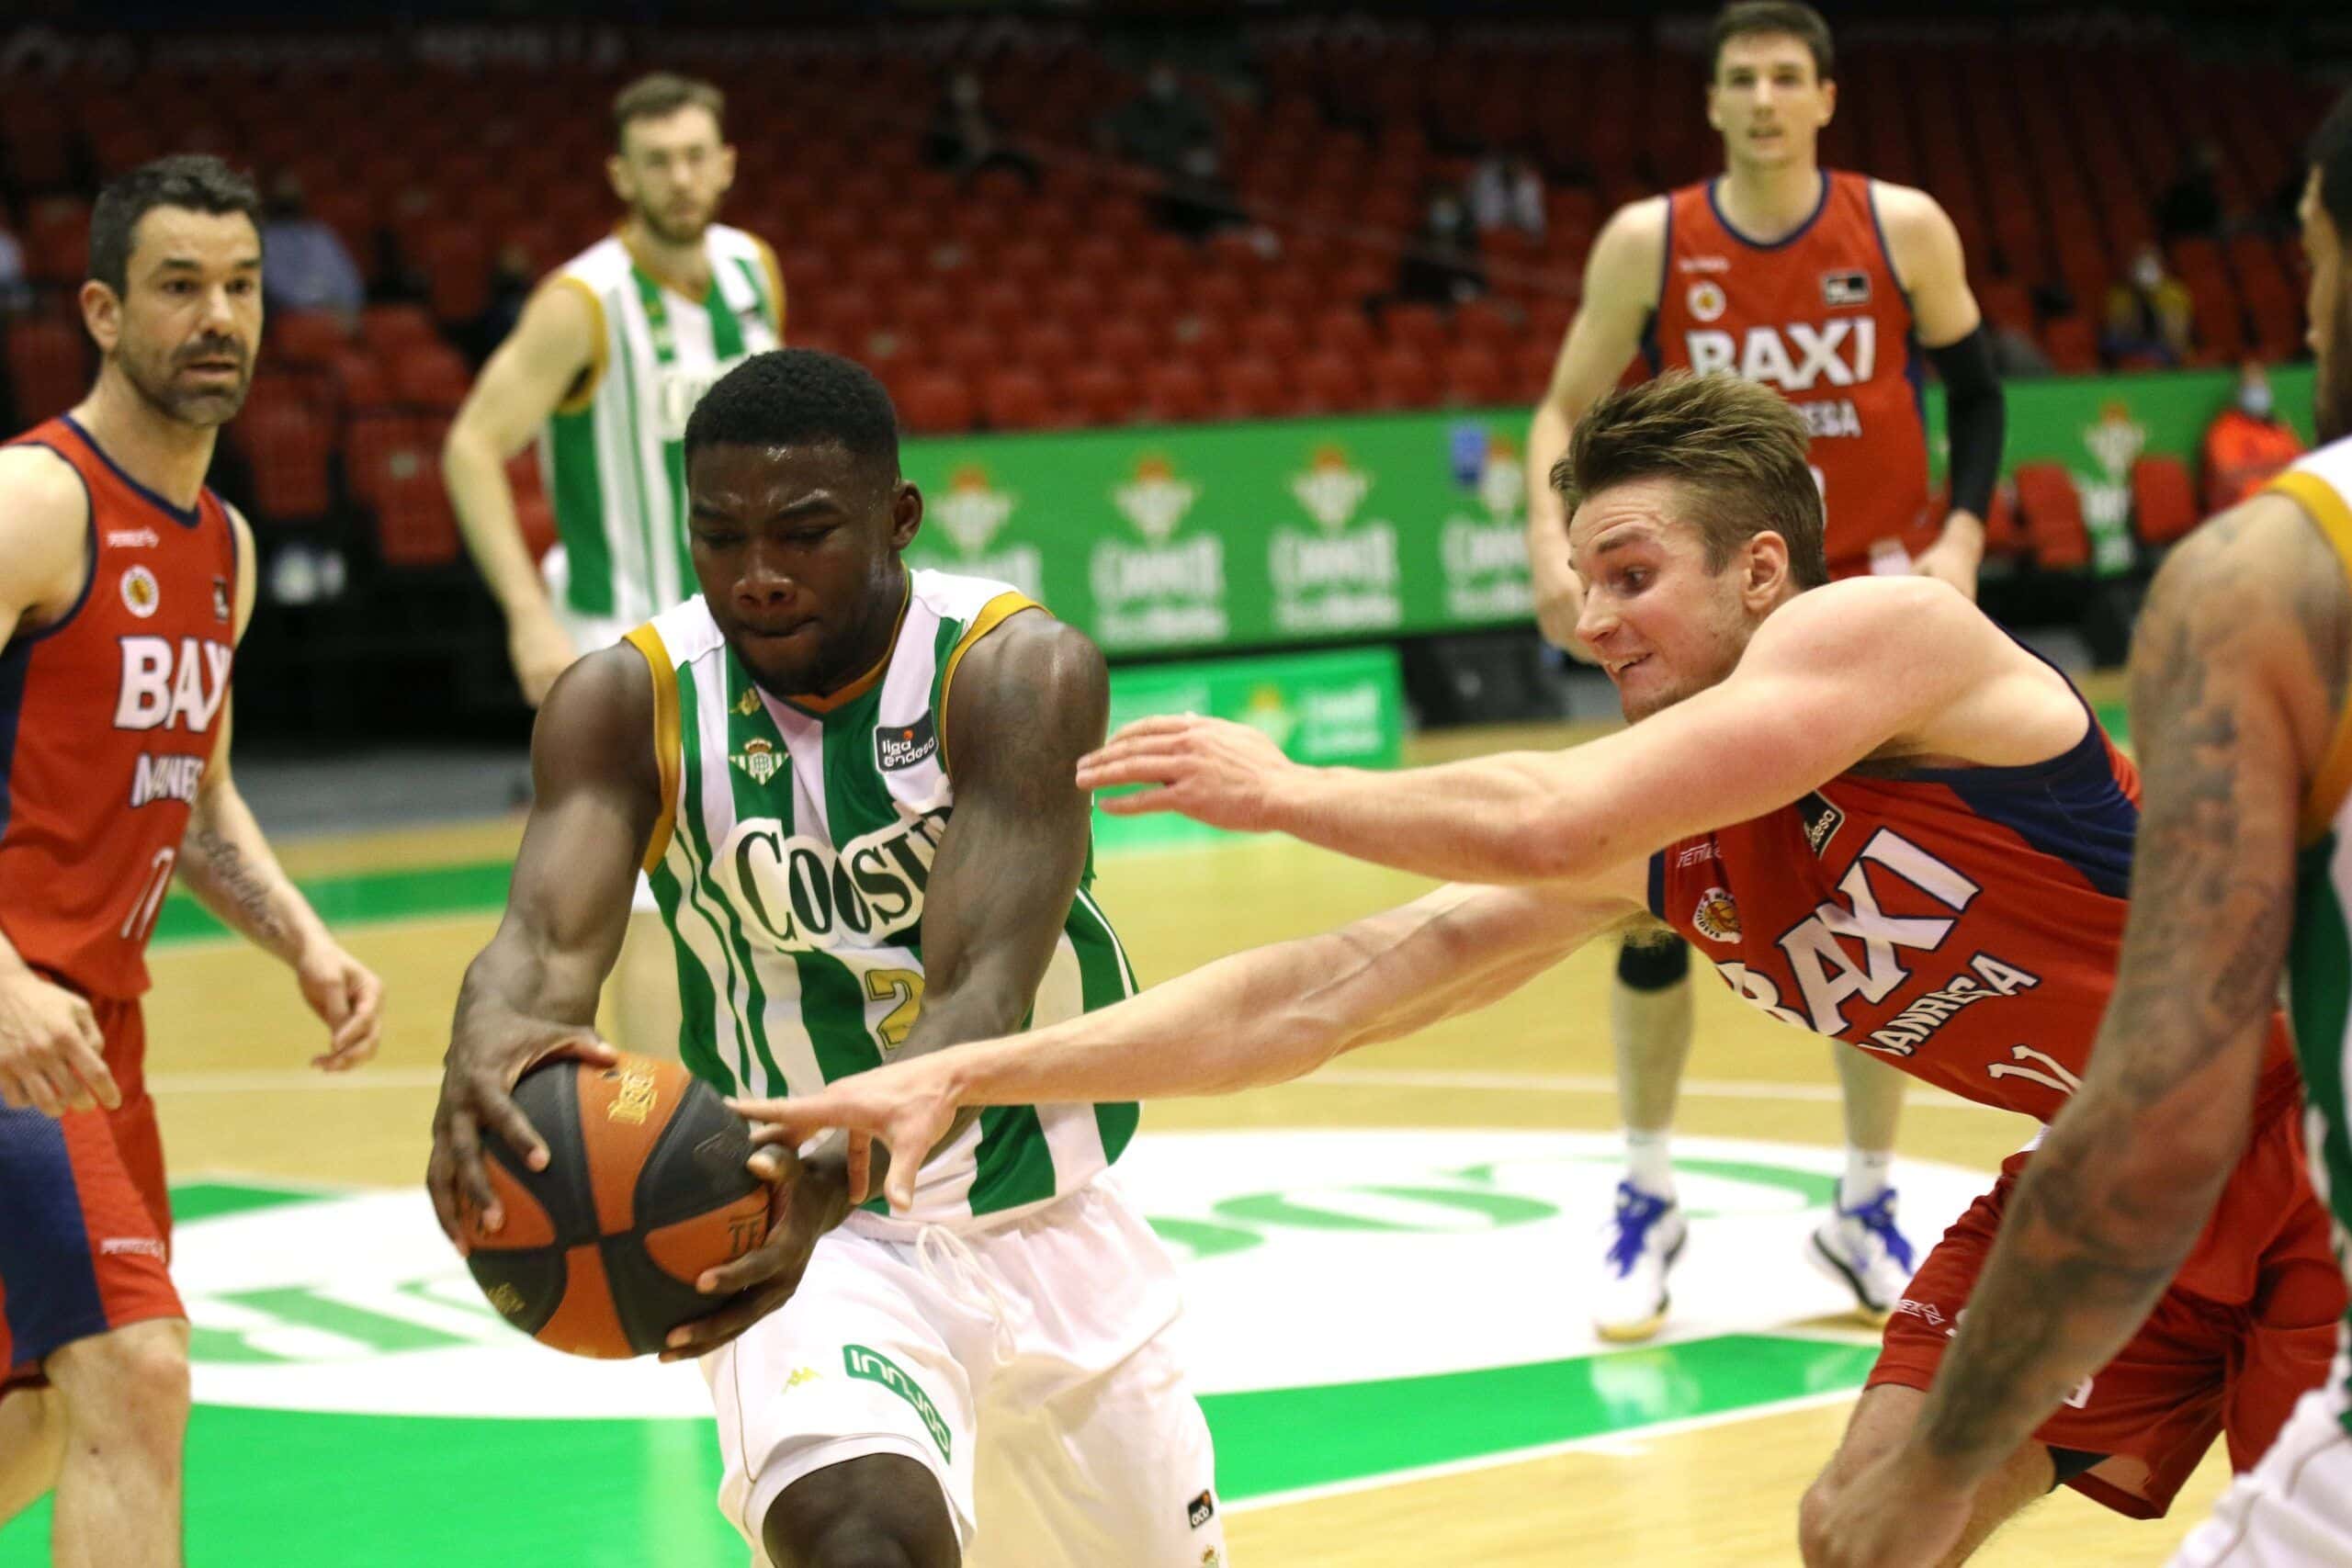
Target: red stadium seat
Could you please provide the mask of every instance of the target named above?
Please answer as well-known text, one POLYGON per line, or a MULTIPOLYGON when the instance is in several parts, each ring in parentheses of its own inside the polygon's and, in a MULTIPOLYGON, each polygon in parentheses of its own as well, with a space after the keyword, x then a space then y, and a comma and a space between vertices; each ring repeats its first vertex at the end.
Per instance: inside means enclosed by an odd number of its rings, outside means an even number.
POLYGON ((411 304, 380 304, 365 307, 361 314, 360 335, 370 350, 381 357, 406 344, 421 341, 437 341, 440 335, 430 312, 422 306, 411 304))
POLYGON ((942 333, 930 344, 929 357, 935 362, 954 367, 958 373, 967 376, 980 376, 1004 363, 1007 357, 1004 343, 989 326, 975 321, 967 321, 942 333))
POLYGON ((6 347, 8 378, 17 425, 22 428, 47 419, 71 408, 89 389, 93 369, 93 347, 80 324, 51 319, 29 318, 16 321, 7 326, 6 347))
POLYGON ((1243 319, 1238 328, 1239 344, 1250 351, 1279 362, 1287 362, 1295 359, 1305 347, 1305 340, 1295 319, 1287 313, 1276 310, 1260 310, 1243 319))
POLYGON ((1125 368, 1100 361, 1072 365, 1059 380, 1064 400, 1088 425, 1114 425, 1124 423, 1135 416, 1139 406, 1132 378, 1125 368))
POLYGON ((373 410, 389 405, 392 400, 389 378, 379 360, 363 345, 354 345, 337 354, 328 367, 328 375, 342 408, 346 411, 373 410))
POLYGON ((1239 355, 1221 362, 1217 374, 1220 411, 1227 418, 1251 419, 1274 417, 1289 412, 1294 405, 1282 369, 1275 362, 1254 355, 1239 355))
POLYGON ((1353 306, 1341 305, 1329 308, 1317 315, 1311 326, 1311 337, 1317 348, 1356 359, 1367 358, 1377 347, 1377 341, 1370 322, 1363 311, 1353 306))
MULTIPOLYGON (((1453 334, 1459 342, 1479 344, 1499 356, 1510 355, 1527 330, 1508 310, 1489 299, 1472 299, 1455 307, 1453 317, 1453 334)), ((1555 336, 1550 346, 1556 348, 1558 340, 1555 336)))
POLYGON ((1392 345, 1408 348, 1434 358, 1443 351, 1447 339, 1444 318, 1434 306, 1407 302, 1389 305, 1383 313, 1384 334, 1392 345))
POLYGON ((1043 428, 1075 423, 1069 414, 1058 406, 1046 379, 1032 370, 1008 367, 990 373, 981 382, 981 406, 989 427, 1002 432, 1043 428))
POLYGON ((1080 342, 1070 324, 1050 320, 1035 322, 1029 329, 1012 340, 1012 345, 1023 363, 1050 378, 1057 378, 1080 358, 1080 342))
POLYGON ((1357 360, 1328 350, 1310 353, 1299 358, 1293 368, 1297 393, 1294 405, 1301 413, 1331 413, 1351 412, 1361 409, 1370 400, 1364 375, 1357 360))
POLYGON ((1092 328, 1091 351, 1097 361, 1118 367, 1131 375, 1138 374, 1159 356, 1159 333, 1154 326, 1126 316, 1113 316, 1097 321, 1092 328))
POLYGON ((2100 368, 2096 333, 2089 321, 2077 313, 2054 318, 2043 324, 2041 343, 2055 369, 2063 374, 2090 374, 2100 368))
POLYGON ((265 339, 269 357, 289 364, 322 367, 331 366, 336 355, 350 346, 353 340, 351 326, 342 318, 329 311, 288 310, 273 314, 267 321, 265 339))
POLYGON ((2019 465, 2014 476, 2018 507, 2038 566, 2045 571, 2077 570, 2090 562, 2089 542, 2079 493, 2068 470, 2055 462, 2031 462, 2019 465))
POLYGON ((1371 407, 1385 410, 1406 410, 1430 407, 1437 402, 1436 378, 1428 360, 1412 350, 1391 346, 1379 349, 1366 361, 1371 407))
POLYGON ((914 374, 892 389, 900 418, 910 431, 921 434, 957 434, 970 428, 974 415, 973 401, 963 379, 950 372, 932 371, 914 374))
POLYGON ((334 432, 330 415, 297 399, 250 400, 231 427, 251 469, 257 522, 307 521, 325 516, 333 505, 331 465, 334 432))
POLYGON ((418 409, 452 413, 464 400, 471 379, 465 360, 449 345, 436 341, 405 345, 390 356, 390 370, 392 395, 397 401, 418 409))
POLYGON ((2133 465, 2131 475, 2134 525, 2141 540, 2152 547, 2165 546, 2190 532, 2201 518, 2189 470, 2179 458, 2163 454, 2140 457, 2133 465))
POLYGON ((1475 407, 1494 406, 1505 400, 1505 373, 1501 360, 1487 347, 1475 344, 1462 344, 1446 350, 1441 361, 1448 401, 1475 407))
POLYGON ((1142 400, 1148 417, 1158 423, 1193 423, 1207 417, 1212 406, 1212 394, 1206 377, 1199 368, 1186 362, 1171 360, 1150 365, 1141 378, 1142 400))
POLYGON ((379 551, 387 565, 430 566, 450 563, 458 557, 459 539, 440 472, 440 447, 447 430, 447 420, 387 414, 365 416, 353 422, 345 456, 352 491, 375 512, 379 551))

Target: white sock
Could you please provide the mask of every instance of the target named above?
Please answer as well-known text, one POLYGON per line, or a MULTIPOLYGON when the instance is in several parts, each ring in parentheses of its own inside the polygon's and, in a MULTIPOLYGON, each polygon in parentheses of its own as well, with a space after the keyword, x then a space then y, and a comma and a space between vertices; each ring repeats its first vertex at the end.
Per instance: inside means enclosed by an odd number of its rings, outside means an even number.
POLYGON ((1873 1200, 1891 1184, 1892 1151, 1870 1152, 1849 1146, 1847 1150, 1847 1167, 1840 1185, 1839 1205, 1843 1210, 1852 1210, 1873 1200))
POLYGON ((1627 1178, 1634 1187, 1645 1193, 1672 1201, 1676 1194, 1670 1154, 1670 1130, 1644 1132, 1628 1128, 1626 1134, 1627 1178))

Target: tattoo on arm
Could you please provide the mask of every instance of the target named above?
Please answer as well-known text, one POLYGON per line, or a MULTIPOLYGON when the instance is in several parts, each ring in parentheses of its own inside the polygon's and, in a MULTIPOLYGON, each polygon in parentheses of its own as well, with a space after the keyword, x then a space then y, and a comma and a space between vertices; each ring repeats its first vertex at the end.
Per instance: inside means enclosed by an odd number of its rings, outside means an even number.
POLYGON ((273 908, 275 890, 270 880, 247 862, 240 847, 209 821, 199 820, 192 825, 187 843, 198 852, 191 884, 210 891, 232 910, 243 931, 258 942, 272 946, 286 942, 289 934, 273 908))
POLYGON ((2132 650, 2132 716, 2146 774, 2131 909, 2119 976, 2085 1081, 2016 1186, 1991 1259, 1921 1417, 1924 1445, 1940 1457, 1990 1469, 2135 1332, 2188 1256, 2228 1179, 2248 1131, 2291 926, 2297 818, 2308 769, 2298 750, 2288 679, 2317 669, 2330 722, 2341 708, 2351 616, 2340 568, 2312 528, 2266 526, 2242 510, 2213 524, 2165 566, 2145 608, 2132 650))

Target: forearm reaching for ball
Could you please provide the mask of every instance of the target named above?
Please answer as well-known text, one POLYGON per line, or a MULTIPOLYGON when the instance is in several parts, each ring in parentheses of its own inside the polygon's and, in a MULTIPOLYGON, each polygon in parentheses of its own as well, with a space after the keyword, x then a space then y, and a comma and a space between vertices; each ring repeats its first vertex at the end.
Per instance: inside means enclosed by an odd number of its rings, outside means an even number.
POLYGON ((788 1145, 834 1126, 879 1137, 898 1158, 886 1185, 895 1208, 911 1203, 915 1160, 934 1145, 962 1106, 1139 1100, 1227 1093, 1299 1077, 1341 1053, 1395 1038, 1500 998, 1590 939, 1642 913, 1646 863, 1634 863, 1582 885, 1506 888, 1456 885, 1322 935, 1271 945, 1225 958, 1110 1008, 1025 1034, 956 1047, 924 1059, 858 1076, 806 1099, 739 1102, 740 1111, 764 1123, 757 1141, 788 1145))

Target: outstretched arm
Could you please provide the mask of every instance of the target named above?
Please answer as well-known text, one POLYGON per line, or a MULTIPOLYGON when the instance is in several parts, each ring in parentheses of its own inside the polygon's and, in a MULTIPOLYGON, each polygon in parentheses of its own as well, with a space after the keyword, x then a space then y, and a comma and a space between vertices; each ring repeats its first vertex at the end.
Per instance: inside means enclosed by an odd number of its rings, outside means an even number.
POLYGON ((2291 925, 2300 807, 2344 703, 2352 609, 2335 555, 2290 500, 2265 495, 2214 521, 2177 551, 2158 574, 2133 642, 2130 704, 2144 782, 2128 925, 2119 975, 2084 1081, 2027 1168, 2006 1213, 1993 1254, 1909 1443, 1847 1489, 1806 1560, 1845 1568, 1940 1560, 1917 1522, 1944 1517, 2022 1442, 2074 1387, 2105 1363, 2143 1323, 2199 1236, 2245 1141, 2291 925))
POLYGON ((1140 782, 1162 787, 1103 803, 1114 814, 1169 809, 1240 831, 1280 831, 1350 856, 1432 877, 1497 885, 1579 879, 1609 865, 1643 857, 1678 838, 1771 811, 1906 736, 1980 679, 2009 645, 1963 601, 1934 584, 1893 580, 1826 586, 1798 596, 1766 619, 1728 679, 1622 731, 1560 752, 1509 752, 1440 766, 1391 772, 1294 766, 1257 731, 1222 721, 1177 716, 1130 724, 1081 766, 1078 782, 1091 789, 1140 782))
POLYGON ((541 709, 533 736, 534 801, 516 861, 506 909, 497 931, 467 970, 459 995, 438 1106, 426 1181, 445 1232, 459 1240, 461 1205, 472 1205, 493 1232, 503 1223, 483 1166, 480 1134, 485 1126, 522 1151, 535 1169, 545 1167, 546 1147, 511 1097, 512 1087, 531 1066, 560 1054, 609 1062, 617 1055, 594 1034, 596 1000, 625 934, 636 867, 651 834, 660 805, 649 666, 634 647, 617 645, 582 659, 557 680, 541 709))
POLYGON ((1937 542, 1920 556, 1916 570, 1951 583, 1973 599, 1984 546, 1984 524, 1998 474, 2005 423, 2005 406, 1982 316, 1968 283, 1962 243, 1949 214, 1926 192, 1879 182, 1872 188, 1894 261, 1909 300, 1917 333, 1946 387, 1951 510, 1937 542))
MULTIPOLYGON (((959 1106, 1148 1099, 1225 1093, 1298 1077, 1345 1051, 1406 1035, 1431 1022, 1475 1010, 1507 994, 1594 936, 1644 912, 1646 864, 1619 866, 1576 888, 1450 887, 1323 935, 1274 944, 1227 957, 1102 1010, 1008 1039, 970 1045, 850 1079, 809 1099, 742 1105, 747 1115, 776 1124, 762 1139, 789 1143, 830 1126, 876 1134, 901 1155, 932 1147, 959 1106)), ((888 1183, 894 1206, 911 1202, 913 1171, 902 1163, 888 1183)))

